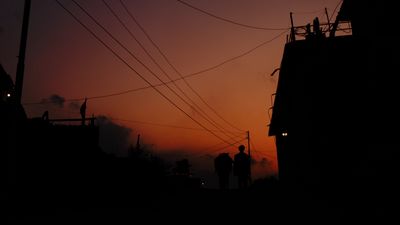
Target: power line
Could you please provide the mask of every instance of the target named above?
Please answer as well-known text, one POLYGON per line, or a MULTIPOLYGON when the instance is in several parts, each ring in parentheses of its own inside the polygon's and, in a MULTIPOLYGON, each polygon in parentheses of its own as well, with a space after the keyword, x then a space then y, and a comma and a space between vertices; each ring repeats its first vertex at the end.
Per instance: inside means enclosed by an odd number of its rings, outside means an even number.
MULTIPOLYGON (((138 58, 123 44, 108 30, 95 18, 83 7, 76 1, 75 0, 71 0, 74 4, 78 6, 81 10, 107 34, 111 38, 116 42, 132 57, 139 63, 149 72, 161 82, 166 83, 156 74, 144 63, 138 58)), ((173 89, 169 86, 170 85, 165 84, 166 87, 181 100, 188 106, 196 111, 202 117, 213 126, 218 129, 221 129, 202 114, 200 113, 190 104, 180 95, 173 89)), ((141 45, 139 41, 133 36, 136 42, 140 45, 141 45)), ((228 138, 232 138, 230 136, 223 132, 223 134, 227 136, 228 138)), ((147 52, 143 46, 141 47, 147 52)))
POLYGON ((252 151, 253 151, 257 154, 263 156, 267 158, 274 158, 272 154, 268 154, 267 152, 262 152, 258 150, 252 141, 250 141, 250 145, 252 146, 252 151))
MULTIPOLYGON (((120 118, 110 117, 110 119, 118 121, 133 123, 141 124, 146 125, 164 127, 178 129, 182 129, 200 131, 206 131, 208 130, 198 128, 190 127, 177 126, 175 125, 165 124, 149 122, 134 120, 122 119, 120 118)), ((211 131, 216 132, 220 132, 222 131, 215 130, 211 130, 210 128, 211 131)), ((243 135, 242 133, 239 135, 243 135)))
POLYGON ((189 118, 213 135, 219 139, 229 144, 231 143, 227 142, 227 141, 207 128, 202 124, 196 120, 181 108, 174 102, 163 93, 159 90, 141 74, 137 71, 125 60, 117 53, 107 44, 99 37, 87 26, 77 17, 69 10, 58 0, 55 1, 71 16, 82 26, 98 41, 105 47, 116 57, 131 70, 150 86, 159 94, 164 98, 171 104, 176 108, 183 113, 189 118))
MULTIPOLYGON (((167 81, 163 83, 155 84, 142 87, 133 89, 129 89, 124 91, 117 92, 108 94, 89 97, 87 97, 88 101, 90 99, 99 99, 117 96, 129 93, 156 87, 165 86, 163 85, 168 84, 190 77, 200 75, 200 74, 208 72, 226 64, 230 62, 245 56, 260 48, 269 43, 275 40, 287 32, 288 31, 283 31, 285 32, 282 32, 270 39, 261 43, 254 47, 238 55, 223 61, 215 65, 199 71, 182 76, 182 78, 177 78, 170 81, 167 81)), ((27 103, 22 103, 25 105, 39 104, 43 104, 52 103, 50 102, 29 102, 27 103)), ((64 100, 67 102, 74 101, 81 101, 85 99, 86 98, 77 98, 73 99, 68 99, 64 100)))
POLYGON ((227 148, 235 145, 240 143, 245 140, 247 140, 247 138, 244 138, 236 142, 225 146, 220 148, 209 151, 207 154, 219 152, 227 148))
MULTIPOLYGON (((211 150, 212 152, 212 149, 216 149, 218 147, 222 145, 226 145, 225 142, 220 142, 218 143, 204 148, 204 149, 206 152, 211 150)), ((240 137, 242 141, 246 139, 247 139, 247 134, 245 133, 241 133, 237 135, 236 134, 235 138, 239 138, 240 137)))
MULTIPOLYGON (((148 71, 161 82, 166 83, 156 74, 144 63, 138 58, 124 45, 116 38, 85 9, 77 2, 74 0, 70 0, 73 2, 88 16, 105 32, 127 52, 148 71)), ((167 78, 171 79, 167 74, 148 52, 144 46, 141 43, 125 25, 122 20, 120 20, 118 16, 108 5, 104 0, 103 2, 118 20, 129 33, 145 52, 153 61, 156 65, 158 65, 160 70, 163 71, 167 78)), ((199 115, 213 126, 219 130, 222 129, 216 124, 215 124, 213 120, 211 120, 198 111, 197 110, 193 105, 189 104, 186 100, 173 89, 168 85, 164 85, 173 93, 188 106, 192 109, 194 109, 199 115)), ((228 134, 223 132, 223 134, 227 136, 228 138, 232 138, 228 134)), ((173 84, 180 90, 180 89, 174 82, 173 84)), ((184 93, 185 97, 189 98, 191 100, 188 96, 184 93)), ((192 104, 197 105, 193 102, 192 100, 192 104)))
MULTIPOLYGON (((172 79, 168 74, 147 50, 146 48, 131 31, 118 15, 105 0, 101 0, 107 8, 123 27, 142 49, 146 54, 152 61, 169 80, 171 81, 172 79)), ((224 133, 228 138, 232 138, 229 134, 226 134, 231 132, 229 131, 223 127, 212 118, 191 98, 178 86, 176 82, 171 83, 192 103, 194 107, 193 109, 206 120, 211 124, 218 129, 223 129, 226 133, 224 133)))
MULTIPOLYGON (((167 84, 181 80, 185 78, 196 76, 213 70, 226 64, 230 62, 245 56, 260 48, 269 43, 275 40, 284 34, 288 31, 288 29, 282 32, 270 39, 265 41, 250 49, 236 56, 232 57, 217 64, 196 72, 181 76, 183 78, 177 78, 163 83, 153 84, 146 86, 138 88, 125 90, 125 91, 116 92, 108 94, 93 96, 87 97, 88 100, 93 99, 100 99, 122 95, 151 88, 159 87, 164 86, 167 84)), ((32 102, 22 103, 25 105, 33 105, 50 104, 53 102, 44 102, 41 101, 37 102, 32 102)), ((82 97, 80 98, 66 99, 65 102, 81 101, 86 98, 82 97)), ((89 31, 93 36, 95 35, 93 32, 89 31)), ((65 10, 66 10, 64 6, 59 5, 65 10)), ((56 0, 57 4, 61 4, 60 2, 56 0)), ((87 26, 82 24, 81 24, 83 26, 87 26)), ((103 41, 97 40, 101 42, 103 41)))
POLYGON ((274 28, 262 27, 250 25, 245 24, 241 23, 228 19, 221 17, 204 10, 194 6, 184 1, 180 0, 175 0, 178 2, 188 7, 198 11, 202 13, 212 17, 219 20, 230 23, 236 25, 248 28, 262 30, 270 30, 268 31, 275 30, 286 30, 289 28, 274 28))
MULTIPOLYGON (((86 99, 90 100, 93 99, 99 99, 117 96, 127 94, 129 93, 147 89, 150 88, 152 88, 152 86, 144 86, 146 87, 142 87, 133 89, 129 89, 124 91, 116 92, 110 94, 100 95, 96 96, 86 97, 86 99)), ((22 103, 25 105, 37 105, 48 104, 52 104, 54 103, 53 101, 49 101, 43 102, 44 101, 41 101, 37 102, 32 102, 22 103)), ((75 102, 84 100, 85 98, 75 98, 71 99, 67 99, 63 102, 75 102)), ((152 85, 155 87, 164 86, 164 84, 155 84, 157 85, 152 85)))
POLYGON ((245 140, 247 140, 247 137, 246 137, 242 139, 238 141, 237 141, 234 143, 227 145, 224 146, 219 148, 210 150, 205 153, 201 153, 200 155, 195 155, 195 157, 199 157, 207 155, 212 153, 216 153, 221 151, 227 148, 235 145, 240 143, 245 140))
POLYGON ((281 36, 286 33, 289 29, 287 29, 270 39, 261 43, 254 47, 234 57, 228 59, 208 68, 204 69, 194 73, 189 74, 184 76, 185 78, 193 76, 210 71, 215 69, 229 62, 233 61, 237 59, 245 56, 251 53, 257 49, 273 41, 281 36))
POLYGON ((225 119, 212 107, 207 103, 204 99, 190 84, 171 62, 161 49, 155 42, 144 28, 133 15, 126 5, 124 4, 122 0, 120 0, 120 2, 123 7, 126 11, 130 17, 141 30, 145 35, 149 41, 150 41, 167 63, 180 77, 195 95, 218 117, 233 128, 240 131, 243 131, 232 124, 225 119))
POLYGON ((310 11, 297 11, 291 12, 294 14, 304 15, 307 14, 315 14, 324 12, 324 9, 318 9, 320 10, 310 11))

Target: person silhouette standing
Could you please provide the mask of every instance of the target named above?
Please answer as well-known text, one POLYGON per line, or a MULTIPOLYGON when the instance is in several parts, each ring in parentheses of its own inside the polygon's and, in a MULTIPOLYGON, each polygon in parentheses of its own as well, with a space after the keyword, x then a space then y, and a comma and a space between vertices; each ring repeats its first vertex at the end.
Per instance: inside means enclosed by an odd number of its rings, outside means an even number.
POLYGON ((229 187, 229 177, 232 171, 232 167, 233 161, 231 157, 230 158, 229 153, 221 153, 215 158, 214 162, 215 172, 217 173, 219 180, 219 188, 222 189, 228 189, 229 187))
POLYGON ((233 172, 236 177, 237 175, 238 183, 238 188, 241 189, 245 188, 249 185, 248 184, 250 173, 250 161, 249 156, 244 152, 245 150, 245 145, 241 145, 237 148, 239 149, 239 153, 235 154, 234 158, 233 167, 233 172))

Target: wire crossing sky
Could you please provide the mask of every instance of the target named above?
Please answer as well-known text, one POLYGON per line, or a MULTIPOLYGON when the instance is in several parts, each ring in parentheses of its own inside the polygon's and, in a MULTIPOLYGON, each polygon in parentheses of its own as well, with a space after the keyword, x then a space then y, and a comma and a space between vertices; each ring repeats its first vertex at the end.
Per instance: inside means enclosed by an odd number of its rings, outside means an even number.
POLYGON ((269 30, 267 31, 276 30, 285 30, 289 29, 289 27, 285 28, 274 28, 262 27, 250 25, 245 24, 241 23, 228 19, 221 17, 204 10, 194 6, 184 1, 180 0, 175 0, 180 3, 181 3, 186 6, 203 13, 207 15, 222 21, 247 28, 263 30, 269 30))
MULTIPOLYGON (((108 45, 103 41, 92 31, 85 25, 70 11, 59 1, 57 0, 55 1, 64 9, 80 24, 93 35, 99 41, 109 50, 130 69, 136 74, 143 80, 147 83, 158 93, 176 108, 192 120, 201 127, 206 130, 214 136, 232 146, 232 144, 222 137, 209 129, 204 125, 190 115, 162 92, 154 86, 141 74, 131 66, 117 53, 108 45)), ((158 78, 161 82, 165 83, 135 56, 120 42, 100 24, 83 8, 79 5, 76 1, 72 0, 81 9, 98 25, 115 41, 125 49, 133 57, 152 74, 158 78)), ((179 97, 180 96, 168 86, 167 86, 173 93, 179 97)), ((179 98, 184 101, 181 97, 179 98)))
MULTIPOLYGON (((229 131, 223 127, 217 122, 206 112, 183 90, 180 87, 176 82, 172 82, 176 88, 190 103, 186 103, 190 106, 188 107, 193 107, 195 111, 201 115, 201 117, 211 124, 220 131, 224 131, 224 133, 229 139, 235 140, 229 135, 229 131)), ((124 28, 136 42, 151 60, 163 74, 167 77, 169 81, 173 81, 171 77, 160 65, 149 52, 146 48, 136 37, 121 19, 109 5, 103 0, 103 2, 113 15, 124 28)), ((189 84, 184 78, 183 80, 188 87, 195 93, 197 93, 197 96, 201 98, 198 94, 189 84)), ((182 77, 180 73, 175 69, 175 67, 168 63, 171 67, 174 68, 177 73, 182 77)), ((167 62, 169 61, 164 54, 161 54, 167 62)), ((151 38, 148 35, 145 36, 149 39, 151 38)), ((156 46, 154 42, 151 43, 156 46)))
MULTIPOLYGON (((201 1, 178 0, 174 1, 151 0, 147 1, 48 0, 32 1, 31 15, 27 47, 25 76, 22 98, 26 112, 31 117, 41 116, 48 109, 52 118, 74 117, 79 116, 79 107, 84 99, 88 99, 88 113, 98 116, 103 115, 131 131, 132 143, 139 133, 142 140, 159 153, 179 153, 197 160, 195 165, 207 165, 209 158, 193 156, 215 155, 220 151, 235 152, 238 144, 246 144, 244 131, 250 130, 252 145, 257 146, 253 155, 260 161, 264 156, 271 165, 257 170, 259 175, 277 172, 274 140, 267 136, 269 120, 268 114, 279 75, 268 76, 279 67, 290 24, 289 12, 293 12, 295 26, 306 25, 318 15, 321 23, 326 22, 326 16, 320 14, 326 9, 334 19, 340 0, 289 0, 245 1, 241 0, 201 1), (58 3, 71 12, 65 13, 58 3), (149 124, 168 125, 159 126, 149 124)), ((15 78, 24 0, 3 0, 0 4, 0 62, 13 79, 15 78)))

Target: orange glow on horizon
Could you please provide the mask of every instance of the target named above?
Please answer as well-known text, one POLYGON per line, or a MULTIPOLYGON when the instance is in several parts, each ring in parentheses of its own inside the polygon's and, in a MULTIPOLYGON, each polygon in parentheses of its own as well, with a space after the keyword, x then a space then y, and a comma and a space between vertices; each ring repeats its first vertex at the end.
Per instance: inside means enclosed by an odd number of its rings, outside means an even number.
MULTIPOLYGON (((222 151, 228 152, 232 155, 236 153, 238 144, 247 144, 245 131, 249 130, 254 150, 252 154, 260 166, 255 167, 254 176, 277 174, 276 149, 273 137, 267 137, 269 118, 267 110, 272 104, 271 98, 276 89, 278 73, 273 77, 269 76, 280 64, 286 38, 285 34, 250 53, 244 54, 249 50, 274 37, 283 31, 266 31, 249 29, 222 22, 198 13, 172 1, 146 2, 126 2, 139 21, 162 50, 181 75, 188 75, 214 66, 236 56, 244 55, 206 72, 185 79, 211 107, 228 121, 243 130, 242 136, 232 139, 232 135, 224 135, 220 130, 213 133, 206 131, 193 120, 198 121, 210 130, 217 130, 221 127, 232 132, 238 132, 214 114, 182 80, 176 81, 177 85, 213 119, 217 122, 217 126, 203 118, 195 107, 186 104, 165 86, 156 88, 194 119, 191 119, 151 88, 111 97, 88 100, 88 115, 104 115, 114 118, 191 128, 196 129, 186 129, 156 126, 124 121, 113 121, 118 124, 131 128, 132 143, 135 143, 136 134, 140 134, 144 143, 156 152, 175 151, 185 152, 182 157, 192 157, 193 161, 205 161, 204 156, 213 156, 222 151), (229 142, 239 141, 235 145, 224 148, 227 144, 216 135, 229 142)), ((30 23, 23 95, 23 102, 39 102, 55 93, 67 99, 80 99, 86 97, 104 95, 147 86, 146 82, 114 56, 56 4, 48 1, 33 2, 30 23)), ((324 20, 323 10, 325 6, 332 12, 338 1, 334 0, 326 1, 307 0, 297 1, 257 1, 250 3, 241 1, 195 2, 201 8, 212 10, 216 14, 245 23, 273 27, 289 27, 289 12, 294 12, 295 22, 302 25, 319 15, 324 20), (310 12, 320 10, 317 14, 302 14, 299 12, 310 12)), ((81 3, 87 9, 162 80, 168 82, 167 78, 147 56, 140 47, 99 1, 86 1, 81 3)), ((9 74, 15 74, 16 60, 14 56, 18 50, 19 29, 8 29, 8 24, 18 24, 23 11, 19 4, 10 4, 10 9, 0 10, 18 11, 18 19, 6 21, 0 34, 0 42, 8 44, 0 59, 9 74)), ((81 12, 71 4, 67 6, 139 73, 154 85, 161 82, 103 32, 81 12)), ((117 3, 110 3, 169 76, 176 80, 181 77, 166 62, 157 50, 117 3)), ((50 116, 57 117, 78 116, 80 111, 75 109, 66 101, 63 108, 50 108, 50 116)), ((42 105, 25 105, 29 117, 41 116, 46 107, 42 105)), ((170 88, 180 93, 174 85, 170 84, 170 88)))

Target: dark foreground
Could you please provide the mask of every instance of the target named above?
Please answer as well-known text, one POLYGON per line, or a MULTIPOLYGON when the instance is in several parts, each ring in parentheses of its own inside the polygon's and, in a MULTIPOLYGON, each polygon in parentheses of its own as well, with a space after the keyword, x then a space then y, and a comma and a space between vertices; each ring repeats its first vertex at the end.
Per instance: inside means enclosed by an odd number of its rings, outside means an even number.
POLYGON ((229 190, 174 188, 160 190, 155 187, 143 189, 126 190, 122 187, 118 188, 113 188, 108 191, 101 188, 88 190, 83 193, 76 190, 62 193, 55 193, 50 190, 20 193, 11 198, 8 213, 9 224, 137 224, 165 223, 169 224, 218 223, 225 224, 242 222, 246 224, 253 222, 269 224, 310 224, 346 224, 351 223, 398 224, 398 201, 385 193, 372 195, 365 190, 355 190, 351 192, 319 191, 321 190, 284 188, 277 183, 258 187, 252 187, 246 190, 229 190))

